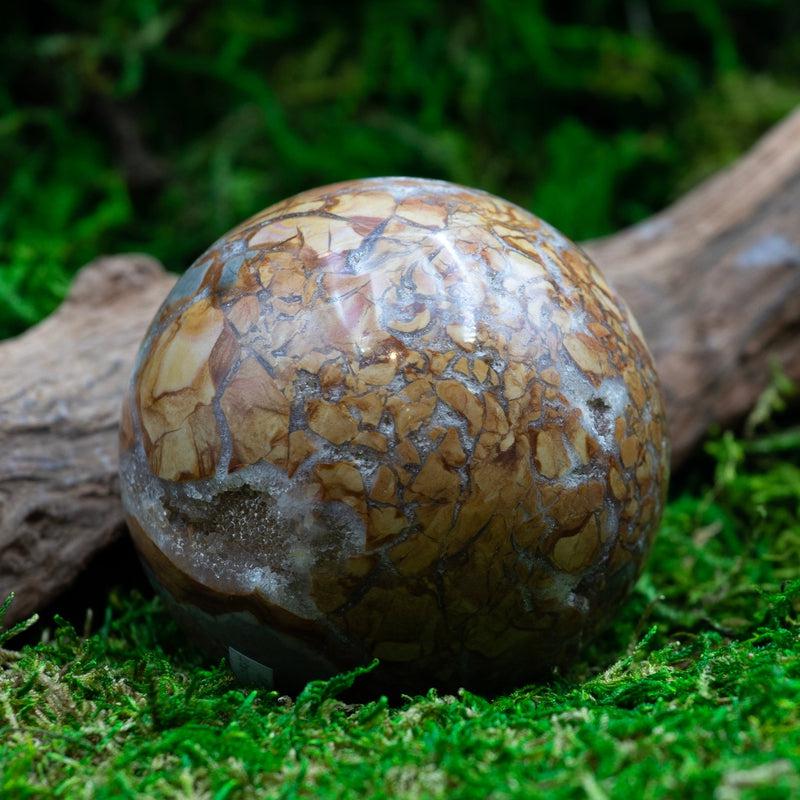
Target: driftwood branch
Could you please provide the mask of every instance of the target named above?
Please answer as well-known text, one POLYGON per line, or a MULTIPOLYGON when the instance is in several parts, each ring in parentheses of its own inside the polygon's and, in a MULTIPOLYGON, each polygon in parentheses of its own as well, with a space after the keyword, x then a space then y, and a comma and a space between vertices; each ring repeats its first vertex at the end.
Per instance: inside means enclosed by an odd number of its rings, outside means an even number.
MULTIPOLYGON (((634 310, 654 354, 666 395, 676 464, 685 458, 712 422, 729 423, 746 413, 768 381, 770 359, 776 357, 790 376, 800 379, 800 110, 764 137, 748 155, 663 212, 633 228, 587 245, 588 251, 634 310)), ((0 344, 0 599, 13 589, 18 595, 7 623, 45 605, 74 580, 93 554, 111 542, 123 528, 116 478, 117 422, 121 397, 142 332, 175 279, 150 257, 133 255, 99 259, 82 270, 66 302, 54 315, 24 335, 0 344)))
POLYGON ((634 311, 653 354, 666 396, 675 464, 679 464, 704 435, 711 423, 727 424, 747 413, 769 380, 770 360, 776 358, 790 377, 800 378, 800 109, 761 139, 754 148, 733 166, 710 179, 665 211, 619 234, 586 245, 586 249, 634 311))
POLYGON ((86 267, 77 277, 69 297, 54 315, 20 337, 0 344, 0 598, 14 590, 17 596, 5 623, 10 623, 41 607, 71 584, 94 553, 106 546, 123 530, 117 483, 117 427, 122 394, 138 344, 151 317, 174 281, 153 258, 133 255, 99 259, 86 267))

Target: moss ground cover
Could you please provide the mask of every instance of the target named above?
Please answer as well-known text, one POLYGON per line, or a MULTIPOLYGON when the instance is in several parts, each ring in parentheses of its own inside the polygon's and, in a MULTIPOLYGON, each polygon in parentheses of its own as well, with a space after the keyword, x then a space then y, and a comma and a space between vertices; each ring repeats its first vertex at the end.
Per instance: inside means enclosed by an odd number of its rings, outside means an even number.
POLYGON ((512 797, 775 798, 800 797, 800 430, 786 422, 739 439, 726 432, 707 444, 708 455, 674 490, 648 568, 614 626, 569 673, 494 699, 467 693, 400 698, 358 697, 358 672, 310 685, 296 698, 236 686, 224 664, 205 665, 173 626, 157 599, 129 590, 110 593, 103 620, 80 631, 62 619, 36 629, 40 641, 14 649, 10 631, 0 653, 0 797, 50 797, 252 798, 257 797, 512 797))

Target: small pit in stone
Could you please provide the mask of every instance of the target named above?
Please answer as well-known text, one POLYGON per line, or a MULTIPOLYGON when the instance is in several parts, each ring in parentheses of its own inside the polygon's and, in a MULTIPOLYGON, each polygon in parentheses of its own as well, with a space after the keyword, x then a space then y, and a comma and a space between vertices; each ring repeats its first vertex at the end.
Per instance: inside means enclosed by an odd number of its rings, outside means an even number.
POLYGON ((609 414, 611 407, 602 397, 596 396, 589 399, 587 403, 589 409, 592 415, 596 430, 601 434, 605 434, 611 431, 611 422, 609 414))

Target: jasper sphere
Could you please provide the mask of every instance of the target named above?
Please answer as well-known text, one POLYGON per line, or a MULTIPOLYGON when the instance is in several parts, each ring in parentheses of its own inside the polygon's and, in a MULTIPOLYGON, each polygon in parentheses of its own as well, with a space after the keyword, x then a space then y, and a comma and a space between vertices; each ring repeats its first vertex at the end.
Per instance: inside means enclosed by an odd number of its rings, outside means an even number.
POLYGON ((123 410, 120 462, 122 493, 130 529, 149 574, 180 621, 211 652, 262 665, 282 688, 378 658, 386 686, 490 687, 517 683, 570 660, 612 615, 636 580, 659 522, 667 483, 668 451, 663 406, 651 358, 632 315, 582 250, 537 217, 495 196, 439 181, 389 178, 347 182, 302 193, 256 215, 217 241, 182 276, 154 318, 140 351, 123 410))

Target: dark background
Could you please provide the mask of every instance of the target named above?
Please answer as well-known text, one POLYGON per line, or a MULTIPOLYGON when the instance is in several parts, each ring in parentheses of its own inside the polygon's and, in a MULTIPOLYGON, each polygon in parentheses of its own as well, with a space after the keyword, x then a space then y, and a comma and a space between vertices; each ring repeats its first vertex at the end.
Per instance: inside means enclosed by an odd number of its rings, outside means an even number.
POLYGON ((406 174, 443 178, 493 191, 535 211, 578 240, 601 235, 646 217, 737 155, 800 101, 800 3, 795 0, 548 0, 433 3, 428 1, 338 3, 61 0, 8 5, 0 36, 0 336, 12 335, 37 321, 61 300, 77 267, 101 253, 140 249, 159 257, 170 269, 181 270, 230 226, 280 198, 326 182, 369 175, 406 174))

